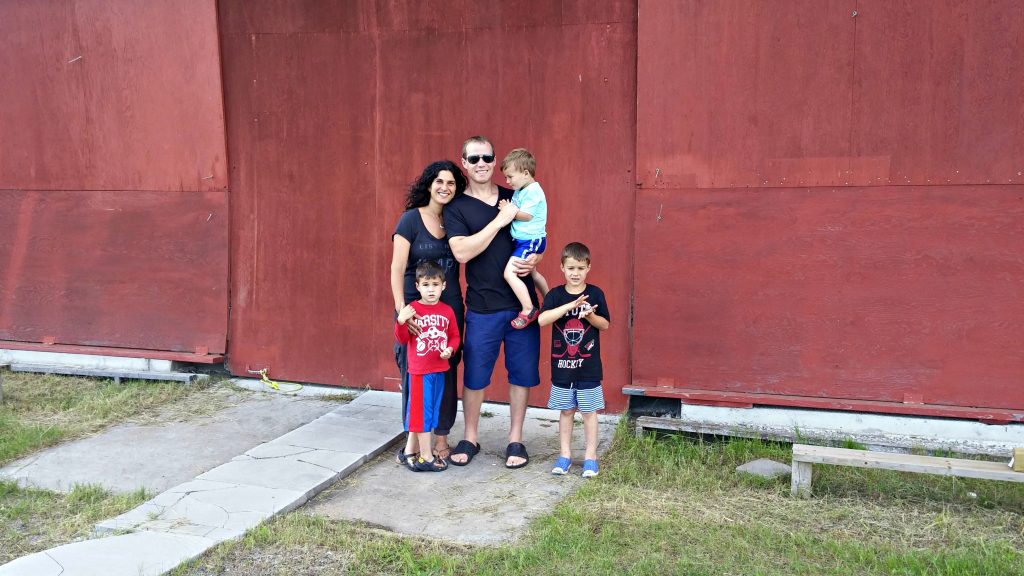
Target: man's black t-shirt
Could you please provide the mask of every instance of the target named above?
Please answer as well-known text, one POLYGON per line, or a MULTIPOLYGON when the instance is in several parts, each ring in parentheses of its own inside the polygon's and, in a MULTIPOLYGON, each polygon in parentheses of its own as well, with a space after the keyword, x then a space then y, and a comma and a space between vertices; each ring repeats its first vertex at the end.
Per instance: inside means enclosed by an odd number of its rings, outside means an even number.
MULTIPOLYGON (((480 313, 489 313, 520 309, 520 305, 512 290, 504 279, 503 270, 514 250, 515 244, 510 232, 511 224, 498 232, 487 248, 466 264, 465 273, 467 284, 466 305, 469 310, 480 313)), ((443 210, 445 230, 449 238, 472 235, 478 233, 498 215, 499 209, 469 195, 463 194, 453 199, 443 210)), ((536 292, 531 276, 522 277, 530 293, 532 302, 537 306, 536 292)), ((499 186, 499 200, 511 199, 513 191, 499 186)))
MULTIPOLYGON (((579 315, 583 308, 578 306, 556 320, 552 325, 552 345, 551 366, 552 382, 562 384, 577 382, 600 382, 603 377, 600 346, 600 331, 589 323, 586 319, 580 320, 579 315)), ((611 318, 603 291, 593 284, 587 284, 583 292, 588 296, 587 304, 598 307, 595 313, 611 322, 611 318)), ((578 299, 579 294, 570 294, 563 285, 550 290, 544 300, 543 310, 551 310, 578 299)))

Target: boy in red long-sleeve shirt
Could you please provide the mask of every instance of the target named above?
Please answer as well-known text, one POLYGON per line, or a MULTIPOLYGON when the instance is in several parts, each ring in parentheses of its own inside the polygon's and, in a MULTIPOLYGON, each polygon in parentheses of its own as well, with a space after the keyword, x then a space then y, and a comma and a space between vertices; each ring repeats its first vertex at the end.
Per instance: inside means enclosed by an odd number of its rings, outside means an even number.
POLYGON ((426 261, 419 264, 416 269, 416 287, 422 298, 401 309, 396 319, 395 336, 400 343, 408 346, 408 367, 406 380, 403 384, 409 392, 408 412, 406 416, 406 430, 409 434, 405 451, 408 465, 413 471, 442 471, 447 469, 447 463, 440 459, 435 459, 432 452, 432 430, 436 427, 445 383, 445 373, 450 369, 448 359, 459 345, 460 336, 454 312, 451 307, 439 300, 445 288, 444 271, 434 262, 426 261), (405 323, 412 318, 421 331, 418 336, 412 337, 405 323), (414 461, 411 455, 415 453, 418 442, 420 457, 414 461))

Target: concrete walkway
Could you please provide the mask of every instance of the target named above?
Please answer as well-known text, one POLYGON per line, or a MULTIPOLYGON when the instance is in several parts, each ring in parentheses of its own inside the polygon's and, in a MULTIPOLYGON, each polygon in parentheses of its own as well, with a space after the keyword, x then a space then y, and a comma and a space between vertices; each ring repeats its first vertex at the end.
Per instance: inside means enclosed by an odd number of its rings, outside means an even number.
POLYGON ((350 473, 403 435, 398 420, 400 396, 393 393, 366 392, 354 400, 280 437, 255 447, 241 455, 161 494, 133 510, 97 525, 97 532, 117 535, 72 543, 20 558, 0 567, 0 576, 144 576, 161 574, 229 539, 237 538, 273 515, 296 508, 327 486, 350 473))

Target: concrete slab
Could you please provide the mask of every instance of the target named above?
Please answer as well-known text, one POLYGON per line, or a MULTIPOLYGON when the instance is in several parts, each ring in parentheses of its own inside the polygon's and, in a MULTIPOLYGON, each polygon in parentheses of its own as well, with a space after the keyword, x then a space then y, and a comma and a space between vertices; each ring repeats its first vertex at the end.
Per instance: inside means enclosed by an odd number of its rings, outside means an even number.
POLYGON ((160 371, 169 372, 172 368, 172 362, 168 360, 117 357, 94 355, 0 349, 0 363, 12 363, 45 364, 69 366, 107 370, 147 371, 155 372, 160 371))
POLYGON ((274 514, 294 508, 306 500, 304 491, 247 486, 203 480, 195 480, 175 487, 159 495, 148 502, 124 514, 97 524, 96 531, 100 534, 131 530, 168 531, 209 537, 213 534, 238 536, 274 514))
POLYGON ((111 428, 95 436, 66 443, 14 462, 0 469, 0 477, 15 480, 23 484, 67 493, 76 484, 97 484, 116 492, 128 492, 141 488, 159 492, 184 482, 260 444, 274 439, 338 407, 338 402, 239 391, 236 405, 208 417, 159 425, 122 425, 111 428))
POLYGON ((200 554, 214 544, 208 538, 178 534, 145 532, 127 534, 72 543, 18 559, 0 567, 0 576, 110 576, 114 575, 157 576, 200 554), (55 564, 59 570, 54 572, 55 564))
MULTIPOLYGON (((530 465, 522 469, 509 470, 504 467, 509 419, 499 407, 485 406, 485 411, 496 415, 481 419, 481 451, 467 467, 452 467, 442 473, 413 473, 395 463, 392 452, 397 450, 397 445, 391 447, 380 457, 326 491, 309 503, 303 510, 336 519, 365 521, 400 533, 438 538, 473 544, 495 544, 514 539, 523 532, 530 520, 549 511, 560 500, 586 482, 579 475, 582 471, 583 433, 579 422, 574 433, 574 463, 569 476, 553 476, 550 471, 558 455, 557 421, 536 417, 540 415, 551 417, 550 411, 530 410, 525 429, 525 442, 531 457, 530 465), (422 502, 432 502, 429 510, 422 510, 422 502)), ((605 451, 614 433, 614 418, 606 418, 600 427, 600 453, 605 451)), ((452 435, 452 445, 463 435, 461 414, 452 435)))

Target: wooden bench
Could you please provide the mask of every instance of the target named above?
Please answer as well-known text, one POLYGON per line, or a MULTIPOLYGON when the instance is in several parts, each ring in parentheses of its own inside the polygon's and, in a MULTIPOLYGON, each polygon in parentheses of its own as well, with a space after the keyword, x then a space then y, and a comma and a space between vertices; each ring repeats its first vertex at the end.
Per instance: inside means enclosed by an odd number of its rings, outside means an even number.
POLYGON ((793 457, 791 483, 791 493, 795 496, 809 497, 811 492, 812 464, 827 464, 891 470, 973 478, 1017 482, 1024 482, 1024 473, 1011 470, 1005 463, 985 461, 901 454, 798 444, 793 444, 793 457))
POLYGON ((3 370, 9 367, 9 363, 0 362, 0 404, 4 403, 3 402, 3 385, 4 377, 3 370))

